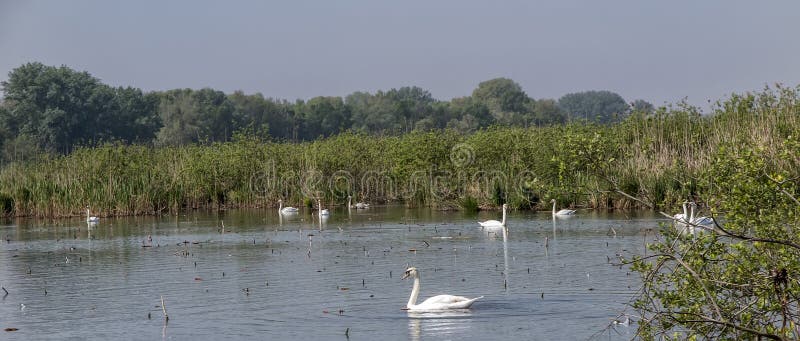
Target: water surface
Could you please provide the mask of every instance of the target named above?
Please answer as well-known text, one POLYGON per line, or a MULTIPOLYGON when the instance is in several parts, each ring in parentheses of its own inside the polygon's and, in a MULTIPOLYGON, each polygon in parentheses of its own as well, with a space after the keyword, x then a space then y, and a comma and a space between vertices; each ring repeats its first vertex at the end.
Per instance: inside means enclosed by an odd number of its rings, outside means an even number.
POLYGON ((626 268, 612 265, 620 254, 644 253, 644 241, 653 237, 661 220, 652 213, 615 213, 580 211, 575 217, 553 221, 550 212, 510 212, 507 232, 482 230, 476 221, 499 218, 498 211, 473 214, 393 207, 376 207, 365 210, 334 209, 330 218, 321 221, 307 210, 294 217, 280 218, 275 210, 237 210, 218 212, 191 212, 176 216, 105 219, 91 228, 81 220, 14 220, 0 225, 3 241, 0 250, 0 284, 10 292, 0 302, 0 328, 19 328, 14 332, 1 332, 4 339, 78 339, 82 340, 133 339, 217 340, 222 337, 237 339, 267 339, 384 340, 631 339, 634 325, 609 327, 613 318, 623 312, 633 313, 626 305, 639 287, 639 279, 626 268), (417 267, 421 274, 421 300, 440 293, 482 297, 471 310, 446 313, 410 313, 403 310, 410 294, 412 282, 399 280, 407 263, 417 267), (169 319, 165 324, 160 300, 163 295, 169 319))

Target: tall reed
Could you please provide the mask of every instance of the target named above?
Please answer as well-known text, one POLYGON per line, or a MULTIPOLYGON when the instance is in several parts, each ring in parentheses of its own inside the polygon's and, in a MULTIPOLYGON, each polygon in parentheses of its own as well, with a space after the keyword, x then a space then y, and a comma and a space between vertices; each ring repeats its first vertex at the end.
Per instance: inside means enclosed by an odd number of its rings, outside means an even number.
POLYGON ((66 156, 44 155, 23 163, 12 163, 0 170, 0 210, 4 215, 58 217, 82 214, 87 205, 98 215, 139 215, 177 212, 182 209, 273 206, 280 199, 298 206, 307 198, 322 198, 328 206, 345 203, 348 195, 372 202, 401 202, 410 206, 425 205, 446 209, 462 207, 467 197, 471 206, 496 207, 506 202, 517 208, 545 208, 552 197, 564 205, 604 208, 637 208, 643 205, 619 194, 618 190, 647 200, 661 207, 703 194, 696 176, 717 159, 721 146, 755 145, 769 155, 778 155, 780 142, 800 131, 800 88, 777 87, 760 92, 734 95, 718 103, 712 115, 702 117, 696 108, 683 104, 662 108, 651 115, 635 114, 619 124, 608 126, 581 124, 532 128, 491 127, 465 136, 453 131, 412 132, 401 136, 374 136, 350 132, 312 142, 294 143, 266 142, 240 135, 233 142, 171 147, 111 144, 95 148, 79 149, 66 156))

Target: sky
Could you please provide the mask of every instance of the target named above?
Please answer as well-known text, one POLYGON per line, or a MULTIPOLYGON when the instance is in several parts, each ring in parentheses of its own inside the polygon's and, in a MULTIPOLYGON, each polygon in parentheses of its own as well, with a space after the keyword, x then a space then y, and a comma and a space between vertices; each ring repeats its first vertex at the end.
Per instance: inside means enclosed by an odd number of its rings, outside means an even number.
POLYGON ((499 77, 514 79, 531 98, 557 98, 569 93, 591 90, 615 91, 629 102, 640 98, 659 106, 685 101, 706 110, 710 103, 736 93, 759 90, 778 83, 793 87, 800 84, 800 1, 700 1, 688 0, 666 1, 617 0, 607 1, 482 1, 468 0, 206 1, 105 1, 101 0, 45 1, 0 0, 0 81, 7 80, 10 70, 32 61, 86 71, 110 86, 133 86, 148 91, 208 87, 229 93, 238 90, 291 101, 319 96, 344 96, 357 91, 371 92, 415 85, 431 92, 434 98, 445 100, 470 95, 480 82, 499 77))

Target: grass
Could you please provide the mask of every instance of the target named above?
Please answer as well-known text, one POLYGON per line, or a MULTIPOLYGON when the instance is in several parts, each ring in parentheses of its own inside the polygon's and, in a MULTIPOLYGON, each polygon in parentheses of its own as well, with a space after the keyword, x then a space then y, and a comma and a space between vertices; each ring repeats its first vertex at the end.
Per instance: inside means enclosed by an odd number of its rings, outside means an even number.
POLYGON ((231 142, 173 147, 110 144, 101 147, 80 149, 66 156, 39 156, 27 162, 8 164, 0 172, 0 212, 12 216, 62 217, 84 214, 83 208, 88 205, 100 216, 175 213, 183 209, 276 206, 279 198, 288 205, 301 206, 321 197, 326 206, 346 204, 347 194, 373 203, 400 202, 410 206, 458 207, 470 210, 507 204, 519 209, 546 209, 550 198, 577 206, 600 208, 642 208, 642 204, 623 196, 617 190, 646 199, 657 207, 670 206, 689 198, 701 197, 704 191, 696 178, 719 157, 719 149, 746 145, 755 146, 768 155, 778 155, 780 142, 800 131, 800 103, 797 88, 779 87, 756 93, 734 95, 718 103, 712 116, 700 116, 695 108, 682 104, 664 108, 651 115, 635 114, 622 123, 609 126, 575 123, 563 126, 523 128, 493 127, 465 136, 452 131, 414 132, 400 136, 372 136, 350 132, 307 143, 277 143, 241 136, 231 142))

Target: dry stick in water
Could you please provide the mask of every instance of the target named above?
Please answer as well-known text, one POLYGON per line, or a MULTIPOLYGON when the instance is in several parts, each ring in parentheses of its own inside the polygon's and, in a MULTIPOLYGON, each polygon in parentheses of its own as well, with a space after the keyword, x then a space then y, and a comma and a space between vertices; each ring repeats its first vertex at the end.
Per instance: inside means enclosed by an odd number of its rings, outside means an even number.
POLYGON ((169 319, 166 309, 164 301, 163 295, 161 295, 161 305, 165 320, 168 321, 169 319))

